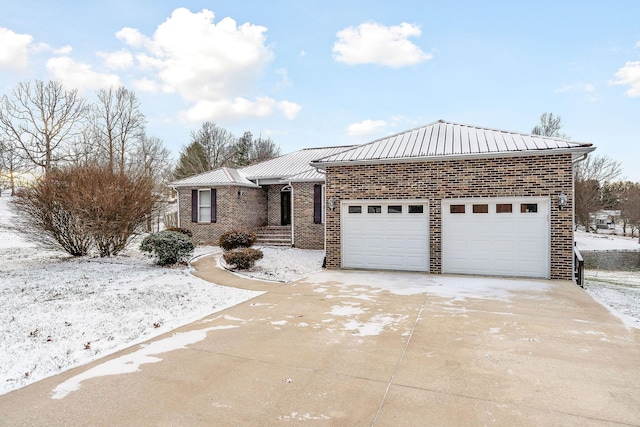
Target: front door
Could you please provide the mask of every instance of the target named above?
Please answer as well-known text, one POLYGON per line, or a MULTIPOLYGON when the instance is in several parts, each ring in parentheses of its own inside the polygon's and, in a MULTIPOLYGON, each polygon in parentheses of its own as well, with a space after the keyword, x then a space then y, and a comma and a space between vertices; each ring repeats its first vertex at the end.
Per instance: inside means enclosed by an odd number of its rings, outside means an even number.
POLYGON ((291 191, 283 191, 279 194, 281 194, 281 226, 291 225, 291 191))

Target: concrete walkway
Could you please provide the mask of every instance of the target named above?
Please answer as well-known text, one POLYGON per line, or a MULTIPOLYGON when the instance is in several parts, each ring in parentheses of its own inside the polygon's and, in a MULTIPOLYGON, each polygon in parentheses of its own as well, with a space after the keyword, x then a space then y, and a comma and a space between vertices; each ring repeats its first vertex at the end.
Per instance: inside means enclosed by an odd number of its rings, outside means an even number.
POLYGON ((22 425, 267 426, 277 425, 376 426, 591 426, 640 425, 640 331, 626 327, 573 283, 558 281, 526 281, 426 275, 409 273, 323 272, 293 284, 276 284, 243 279, 215 268, 211 256, 196 261, 197 275, 213 282, 242 288, 267 291, 258 297, 156 339, 0 397, 0 426, 22 425))

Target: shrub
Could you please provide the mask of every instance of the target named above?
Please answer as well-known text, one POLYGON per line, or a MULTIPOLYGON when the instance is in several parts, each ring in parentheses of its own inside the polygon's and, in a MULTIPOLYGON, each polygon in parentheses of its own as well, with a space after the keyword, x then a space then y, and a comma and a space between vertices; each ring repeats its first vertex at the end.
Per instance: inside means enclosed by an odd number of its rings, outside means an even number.
POLYGON ((193 234, 191 230, 186 229, 178 227, 170 227, 165 230, 168 231, 169 231, 181 233, 191 238, 193 237, 193 234))
POLYGON ((156 263, 161 266, 172 265, 177 263, 186 261, 193 251, 195 247, 190 238, 181 232, 163 231, 151 234, 144 238, 140 246, 141 251, 154 254, 157 258, 156 263))
POLYGON ((219 246, 222 247, 225 251, 229 251, 238 248, 248 248, 254 244, 257 239, 256 235, 251 232, 240 230, 232 230, 222 234, 219 240, 219 246))
POLYGON ((261 250, 250 248, 238 248, 225 252, 223 256, 225 262, 230 265, 238 269, 242 270, 250 268, 254 265, 256 261, 263 258, 263 253, 261 250))
POLYGON ((153 190, 153 182, 147 177, 141 175, 113 173, 109 168, 97 165, 74 165, 64 168, 52 170, 43 178, 18 193, 14 202, 20 214, 19 226, 35 239, 51 247, 60 248, 75 256, 85 255, 92 249, 96 249, 101 257, 115 255, 125 248, 131 239, 144 225, 158 202, 158 197, 153 190))

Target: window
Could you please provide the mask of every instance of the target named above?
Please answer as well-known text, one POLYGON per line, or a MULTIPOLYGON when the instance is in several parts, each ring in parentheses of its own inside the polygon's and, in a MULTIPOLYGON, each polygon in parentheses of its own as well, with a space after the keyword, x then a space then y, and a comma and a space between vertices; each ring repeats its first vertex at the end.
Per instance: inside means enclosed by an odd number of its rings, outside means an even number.
POLYGON ((525 204, 524 203, 520 205, 520 212, 523 213, 537 213, 538 211, 538 205, 537 203, 533 203, 525 204))
POLYGON ((473 213, 488 213, 488 204, 474 204, 473 207, 473 213))
POLYGON ((211 190, 199 190, 198 199, 198 222, 210 222, 211 218, 211 190))
POLYGON ((411 214, 422 214, 424 211, 424 206, 422 205, 409 205, 408 209, 408 213, 411 214))
POLYGON ((387 209, 388 213, 391 214, 402 213, 402 205, 389 205, 387 209))
POLYGON ((353 214, 358 214, 362 213, 362 207, 360 206, 349 206, 348 209, 348 213, 353 214))
POLYGON ((191 189, 191 221, 204 223, 207 222, 215 223, 217 220, 217 191, 214 187, 213 189, 191 189))
POLYGON ((377 213, 382 213, 382 207, 379 205, 371 205, 367 207, 367 212, 376 214, 377 213))
POLYGON ((512 204, 496 204, 496 213, 512 213, 512 204))
POLYGON ((450 213, 453 214, 464 214, 465 212, 465 205, 450 205, 450 213))

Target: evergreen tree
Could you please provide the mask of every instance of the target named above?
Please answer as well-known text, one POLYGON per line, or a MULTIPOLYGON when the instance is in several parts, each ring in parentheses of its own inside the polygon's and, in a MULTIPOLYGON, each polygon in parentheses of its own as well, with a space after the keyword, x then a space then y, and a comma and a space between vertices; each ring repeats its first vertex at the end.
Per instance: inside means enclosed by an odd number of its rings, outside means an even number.
POLYGON ((199 142, 195 141, 182 148, 176 169, 174 173, 174 179, 180 179, 184 178, 208 171, 212 169, 211 165, 204 148, 199 142))

